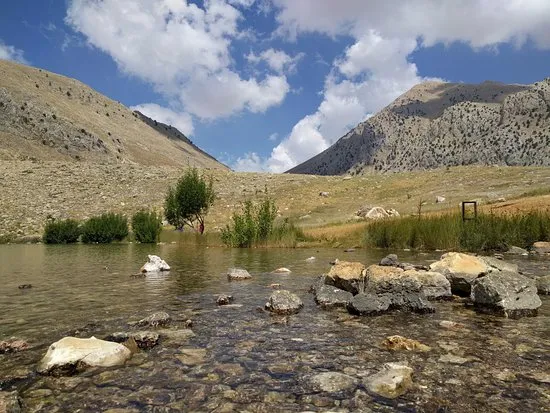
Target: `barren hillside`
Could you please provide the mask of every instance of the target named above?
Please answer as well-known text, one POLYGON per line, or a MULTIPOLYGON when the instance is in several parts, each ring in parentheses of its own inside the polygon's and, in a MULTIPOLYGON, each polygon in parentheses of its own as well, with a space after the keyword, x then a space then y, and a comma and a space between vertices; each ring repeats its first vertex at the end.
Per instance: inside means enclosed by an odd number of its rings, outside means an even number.
POLYGON ((391 172, 438 168, 442 166, 479 165, 550 166, 550 78, 532 85, 510 85, 494 82, 485 82, 478 85, 428 82, 416 86, 374 116, 359 125, 323 152, 289 171, 295 173, 329 175, 366 173, 370 171, 391 172))
POLYGON ((135 163, 145 165, 163 165, 179 167, 194 165, 199 167, 228 169, 201 150, 176 129, 153 121, 106 97, 78 81, 43 70, 0 59, 0 159, 9 160, 34 159, 38 160, 83 161, 118 163, 135 163))

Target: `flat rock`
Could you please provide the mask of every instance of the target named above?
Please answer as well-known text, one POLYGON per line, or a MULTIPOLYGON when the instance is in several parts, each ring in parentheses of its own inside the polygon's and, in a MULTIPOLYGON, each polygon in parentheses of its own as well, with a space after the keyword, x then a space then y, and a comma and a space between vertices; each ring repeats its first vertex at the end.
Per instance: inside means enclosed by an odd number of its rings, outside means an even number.
POLYGON ((521 255, 526 256, 528 255, 528 251, 522 248, 515 246, 510 246, 506 252, 505 251, 506 254, 515 255, 521 255))
POLYGON ((365 379, 364 384, 368 391, 377 395, 390 399, 394 399, 406 393, 412 386, 412 380, 413 368, 395 363, 386 363, 381 371, 365 379))
POLYGON ((314 375, 310 379, 312 387, 319 391, 328 392, 337 392, 341 391, 354 389, 358 383, 358 380, 348 375, 342 373, 336 372, 325 372, 314 375))
POLYGON ((229 280, 236 280, 234 281, 244 280, 252 278, 252 277, 247 270, 238 268, 230 268, 227 273, 227 276, 229 280))
POLYGON ((477 309, 494 313, 505 317, 516 318, 526 316, 536 316, 538 309, 542 304, 537 292, 535 281, 522 275, 511 272, 500 272, 489 274, 474 281, 471 293, 471 299, 477 309))
POLYGON ((206 349, 198 348, 184 348, 180 349, 180 353, 176 356, 183 364, 190 365, 197 365, 202 363, 206 357, 207 352, 206 349))
POLYGON ((131 351, 121 344, 97 339, 93 337, 86 339, 71 337, 66 337, 50 345, 46 354, 38 364, 37 371, 44 374, 53 373, 61 373, 66 372, 71 373, 77 370, 88 366, 93 367, 111 367, 124 364, 131 356, 131 351))
POLYGON ((519 269, 517 264, 510 263, 498 258, 485 256, 477 257, 482 260, 486 264, 488 268, 488 272, 496 272, 503 271, 514 272, 518 273, 519 269))
POLYGON ((137 325, 142 326, 148 326, 152 327, 165 326, 170 323, 171 319, 170 315, 165 312, 156 312, 145 318, 137 322, 137 325))
POLYGON ((140 271, 143 273, 153 272, 157 272, 170 271, 170 266, 163 260, 159 257, 155 255, 148 255, 148 261, 142 267, 140 271))
POLYGON ((335 307, 346 307, 348 301, 352 299, 353 295, 349 292, 345 291, 333 286, 327 285, 321 285, 320 287, 315 289, 315 302, 319 305, 326 308, 335 307))
POLYGON ((113 333, 106 337, 106 340, 115 342, 119 343, 123 343, 132 338, 140 349, 148 349, 152 348, 158 344, 160 335, 156 332, 152 331, 139 331, 135 332, 117 332, 113 333))
POLYGON ((453 364, 461 365, 470 362, 475 360, 471 358, 469 358, 463 357, 449 353, 449 354, 442 355, 439 359, 439 362, 453 364))
POLYGON ((266 309, 276 314, 287 315, 296 313, 300 311, 303 307, 303 303, 297 295, 286 290, 277 290, 272 293, 268 301, 265 306, 266 309))
POLYGON ((362 287, 365 276, 364 272, 365 267, 362 263, 358 262, 337 261, 331 268, 329 272, 326 276, 325 283, 329 285, 332 285, 338 288, 349 292, 353 294, 357 294, 362 291, 362 287))
POLYGON ((541 295, 550 295, 550 275, 539 277, 536 279, 537 293, 541 295))
POLYGON ((419 341, 396 335, 387 337, 382 343, 382 346, 387 349, 392 351, 403 350, 421 352, 426 352, 432 349, 428 346, 419 342, 419 341))
POLYGON ((430 265, 430 271, 438 272, 444 275, 450 282, 453 294, 464 296, 469 296, 471 292, 471 283, 482 274, 489 272, 489 267, 482 259, 466 254, 454 252, 450 252, 443 255, 440 260, 435 262, 430 265))
POLYGON ((162 329, 157 331, 163 339, 165 338, 171 341, 177 342, 177 343, 186 341, 190 338, 194 337, 195 333, 189 329, 162 329))

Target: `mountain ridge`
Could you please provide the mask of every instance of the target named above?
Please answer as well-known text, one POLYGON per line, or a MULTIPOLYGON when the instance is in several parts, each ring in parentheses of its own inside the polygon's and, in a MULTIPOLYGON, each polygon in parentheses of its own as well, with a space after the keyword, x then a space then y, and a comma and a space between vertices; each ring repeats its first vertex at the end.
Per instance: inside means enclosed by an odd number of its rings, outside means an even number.
POLYGON ((488 81, 478 84, 450 83, 430 81, 416 85, 373 116, 360 123, 326 150, 286 172, 324 175, 361 174, 371 172, 392 172, 431 169, 444 166, 479 165, 550 166, 550 151, 544 149, 550 147, 550 78, 530 85, 510 84, 488 81))

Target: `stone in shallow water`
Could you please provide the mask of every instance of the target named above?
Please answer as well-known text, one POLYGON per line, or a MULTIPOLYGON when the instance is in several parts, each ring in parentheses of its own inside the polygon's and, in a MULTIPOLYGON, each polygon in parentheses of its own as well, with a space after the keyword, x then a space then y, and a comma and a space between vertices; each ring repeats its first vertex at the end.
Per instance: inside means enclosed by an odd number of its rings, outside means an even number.
POLYGON ((350 390, 356 387, 358 380, 348 375, 337 372, 324 372, 315 375, 310 378, 310 382, 315 389, 326 392, 337 392, 345 390, 350 390))
POLYGON ((379 265, 382 266, 398 266, 399 264, 398 256, 395 254, 389 254, 380 261, 379 265))
POLYGON ((481 274, 489 272, 489 267, 482 259, 466 254, 454 252, 450 252, 443 255, 440 260, 435 262, 430 265, 430 271, 438 272, 444 275, 450 281, 453 294, 464 296, 469 296, 471 291, 471 285, 481 274))
POLYGON ((452 297, 451 285, 448 279, 441 273, 430 271, 407 270, 402 274, 405 276, 410 276, 418 280, 422 286, 422 291, 428 299, 442 299, 452 297))
POLYGON ((170 266, 163 260, 159 257, 155 255, 148 255, 148 262, 144 264, 140 271, 143 273, 154 272, 159 272, 170 271, 170 266))
POLYGON ((38 364, 37 371, 45 374, 55 372, 63 373, 64 372, 72 373, 76 369, 88 366, 95 367, 111 367, 124 364, 131 356, 131 351, 121 344, 97 339, 94 337, 87 339, 83 339, 72 337, 66 337, 50 345, 46 354, 38 364))
POLYGON ((252 277, 247 270, 238 268, 230 268, 227 273, 227 276, 229 280, 244 280, 252 278, 252 277))
POLYGON ((345 307, 348 301, 352 300, 353 295, 349 292, 339 289, 333 286, 323 285, 315 289, 315 302, 321 306, 326 308, 333 307, 345 307))
POLYGON ((452 364, 456 364, 461 365, 472 361, 476 361, 478 359, 474 358, 471 358, 463 357, 452 354, 448 354, 444 355, 439 358, 439 362, 452 364))
POLYGON ((140 331, 136 332, 117 332, 113 333, 106 337, 106 340, 115 342, 119 343, 123 343, 129 339, 133 339, 137 345, 141 349, 149 349, 157 345, 159 340, 159 335, 157 332, 149 331, 140 331))
POLYGON ((465 327, 465 325, 464 324, 451 321, 447 320, 442 320, 441 322, 440 320, 439 326, 447 329, 451 329, 455 330, 464 329, 465 327))
POLYGON ((426 352, 432 349, 428 346, 419 342, 419 341, 396 335, 387 337, 382 343, 382 346, 390 350, 404 350, 411 351, 426 352))
POLYGON ((272 272, 272 273, 277 274, 286 274, 291 273, 291 270, 285 267, 280 267, 282 268, 278 268, 273 271, 272 272))
POLYGON ((297 295, 286 290, 278 290, 273 292, 265 306, 266 309, 276 314, 284 315, 293 314, 299 312, 303 307, 303 303, 297 295))
POLYGON ((365 271, 365 267, 362 263, 356 262, 339 261, 334 265, 332 266, 329 272, 326 276, 325 283, 328 285, 332 285, 343 290, 350 292, 353 294, 357 294, 363 291, 362 287, 365 276, 364 269, 365 271))
POLYGON ((540 277, 536 279, 537 290, 538 294, 543 295, 550 295, 550 275, 540 277))
POLYGON ((169 314, 165 312, 156 312, 145 318, 139 321, 138 321, 137 325, 142 326, 148 326, 152 327, 165 326, 172 320, 169 314))
POLYGON ((413 369, 407 366, 401 365, 397 363, 386 363, 381 371, 373 375, 366 378, 364 382, 365 386, 370 392, 386 398, 393 399, 402 395, 408 391, 412 386, 412 377, 413 369))
POLYGON ((9 353, 14 353, 19 352, 25 350, 29 348, 29 346, 27 342, 23 340, 12 340, 10 341, 0 341, 0 354, 9 353))
POLYGON ((204 360, 206 356, 206 349, 196 348, 184 348, 180 350, 180 354, 176 356, 183 364, 190 365, 194 365, 201 364, 204 360))
POLYGON ((472 285, 471 298, 476 308, 481 310, 495 313, 502 316, 513 318, 528 316, 536 316, 538 308, 542 305, 541 301, 537 294, 537 288, 534 280, 513 272, 496 272, 475 280, 472 285))
POLYGON ((0 391, 0 413, 19 413, 23 411, 17 392, 10 392, 0 391))
POLYGON ((218 296, 216 300, 216 303, 221 306, 231 304, 229 303, 233 302, 234 298, 233 296, 225 294, 222 294, 218 296))

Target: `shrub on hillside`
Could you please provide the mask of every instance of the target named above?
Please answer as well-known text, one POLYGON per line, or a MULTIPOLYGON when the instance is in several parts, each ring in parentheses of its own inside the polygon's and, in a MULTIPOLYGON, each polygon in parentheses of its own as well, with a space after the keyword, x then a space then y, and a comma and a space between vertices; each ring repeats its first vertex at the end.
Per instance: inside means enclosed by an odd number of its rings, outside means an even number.
POLYGON ((100 216, 89 218, 82 226, 82 241, 85 243, 109 243, 113 241, 122 241, 128 234, 128 225, 127 218, 121 214, 107 213, 100 216))
POLYGON ((60 221, 52 220, 48 221, 45 227, 42 239, 44 243, 51 244, 61 244, 76 243, 80 235, 80 225, 76 220, 69 219, 65 220, 58 220, 60 221))
POLYGON ((136 240, 141 243, 155 243, 158 241, 160 233, 162 229, 162 223, 161 216, 153 211, 150 212, 142 210, 135 213, 132 218, 132 231, 136 240))

